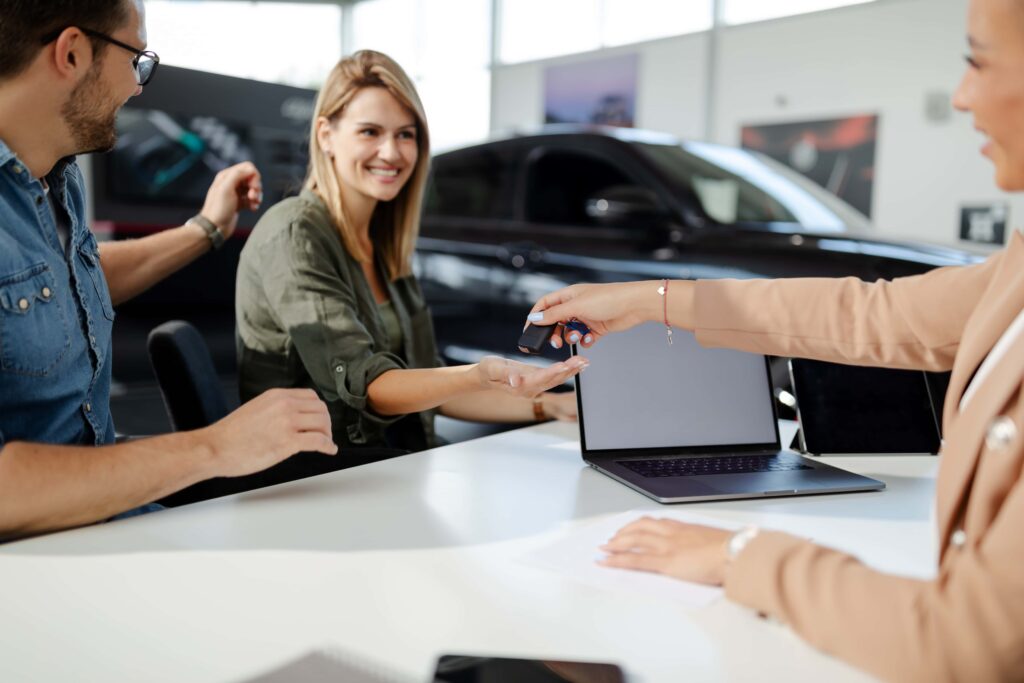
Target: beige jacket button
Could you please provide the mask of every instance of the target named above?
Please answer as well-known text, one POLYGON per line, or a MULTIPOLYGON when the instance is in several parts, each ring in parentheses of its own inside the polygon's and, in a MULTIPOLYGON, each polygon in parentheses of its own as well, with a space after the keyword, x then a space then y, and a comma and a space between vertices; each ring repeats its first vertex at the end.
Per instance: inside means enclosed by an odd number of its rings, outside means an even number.
POLYGON ((29 302, 27 298, 21 298, 18 302, 18 306, 20 310, 24 311, 29 308, 29 302))
POLYGON ((958 529, 950 536, 950 545, 956 548, 962 548, 966 544, 967 538, 966 532, 962 529, 958 529))
POLYGON ((987 447, 992 450, 1000 450, 1005 448, 1017 437, 1017 428, 1012 419, 1006 416, 1001 416, 993 420, 989 427, 986 436, 985 443, 987 447))

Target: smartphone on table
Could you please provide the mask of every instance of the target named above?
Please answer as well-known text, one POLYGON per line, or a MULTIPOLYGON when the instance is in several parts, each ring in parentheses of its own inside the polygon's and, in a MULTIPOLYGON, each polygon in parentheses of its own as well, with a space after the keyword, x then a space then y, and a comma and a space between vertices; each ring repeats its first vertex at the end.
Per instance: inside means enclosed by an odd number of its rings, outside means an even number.
POLYGON ((471 656, 447 654, 440 657, 436 666, 433 683, 626 683, 620 666, 608 663, 471 656))

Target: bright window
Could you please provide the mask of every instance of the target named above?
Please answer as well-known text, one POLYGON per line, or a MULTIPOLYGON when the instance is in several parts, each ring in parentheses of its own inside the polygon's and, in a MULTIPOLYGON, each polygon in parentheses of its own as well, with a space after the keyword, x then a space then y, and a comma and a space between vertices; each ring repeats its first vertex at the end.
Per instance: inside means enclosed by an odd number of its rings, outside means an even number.
POLYGON ((600 0, 502 0, 500 22, 500 61, 504 63, 514 63, 597 49, 601 44, 600 0))
POLYGON ((479 141, 486 137, 489 129, 490 99, 490 0, 364 0, 353 7, 353 49, 371 49, 383 52, 397 61, 415 82, 427 113, 434 151, 479 141))
POLYGON ((773 0, 769 2, 762 0, 722 0, 722 18, 724 24, 738 24, 758 21, 834 8, 848 5, 863 4, 875 0, 773 0))
POLYGON ((432 151, 436 152, 484 140, 488 136, 490 123, 490 72, 486 68, 455 74, 442 73, 418 79, 417 87, 427 115, 430 128, 432 151))
POLYGON ((355 5, 353 18, 354 26, 353 37, 354 41, 353 50, 370 49, 385 53, 400 64, 412 78, 418 73, 418 4, 417 0, 366 0, 355 5))
POLYGON ((490 1, 486 0, 422 0, 420 36, 422 41, 421 67, 424 72, 433 75, 461 69, 476 69, 488 67, 491 55, 490 1))
POLYGON ((341 8, 335 5, 274 2, 256 2, 148 0, 145 4, 148 46, 159 54, 164 64, 265 81, 284 83, 304 87, 318 87, 341 54, 341 8))
POLYGON ((602 44, 612 46, 707 30, 711 28, 713 20, 713 9, 711 0, 690 0, 671 2, 663 0, 604 0, 602 44))

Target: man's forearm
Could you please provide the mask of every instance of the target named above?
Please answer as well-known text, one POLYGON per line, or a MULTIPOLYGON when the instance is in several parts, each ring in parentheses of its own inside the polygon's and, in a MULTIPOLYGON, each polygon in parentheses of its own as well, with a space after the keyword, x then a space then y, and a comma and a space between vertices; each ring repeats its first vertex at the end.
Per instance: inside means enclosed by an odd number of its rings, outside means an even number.
POLYGON ((119 304, 139 294, 210 250, 211 244, 203 229, 196 225, 191 224, 167 230, 139 239, 105 242, 99 244, 100 260, 110 291, 113 304, 119 304))
POLYGON ((217 475, 215 455, 199 432, 182 432, 103 447, 61 446, 15 442, 6 444, 0 452, 0 539, 93 523, 150 502, 197 482, 217 475))

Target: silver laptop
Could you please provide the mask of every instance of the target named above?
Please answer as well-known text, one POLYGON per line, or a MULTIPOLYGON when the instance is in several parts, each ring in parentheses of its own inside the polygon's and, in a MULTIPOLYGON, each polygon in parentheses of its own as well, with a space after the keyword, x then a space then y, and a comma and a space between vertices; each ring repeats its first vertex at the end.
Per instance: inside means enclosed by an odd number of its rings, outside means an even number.
POLYGON ((690 333, 675 331, 673 345, 667 343, 664 325, 650 323, 603 337, 595 346, 579 352, 591 361, 588 369, 576 377, 582 457, 588 465, 661 503, 882 490, 886 484, 818 462, 781 448, 768 360, 763 355, 701 347, 690 333))

